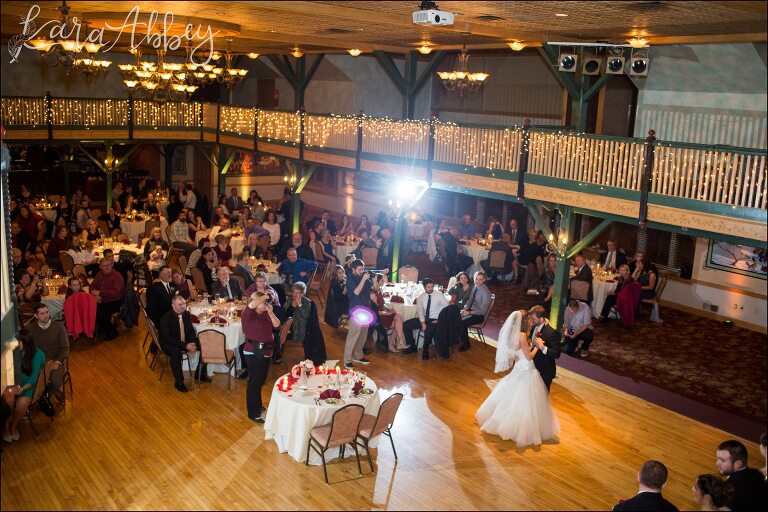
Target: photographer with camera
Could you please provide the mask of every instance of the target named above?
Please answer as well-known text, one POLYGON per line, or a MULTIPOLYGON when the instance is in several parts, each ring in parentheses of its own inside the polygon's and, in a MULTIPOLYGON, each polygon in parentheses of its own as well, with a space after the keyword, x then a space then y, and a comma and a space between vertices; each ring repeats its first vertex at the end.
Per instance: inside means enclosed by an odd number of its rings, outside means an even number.
POLYGON ((280 321, 274 313, 272 295, 257 291, 251 295, 249 305, 242 311, 241 322, 243 331, 246 339, 243 352, 248 370, 248 380, 246 392, 247 411, 249 418, 258 423, 263 424, 261 390, 269 371, 269 367, 272 359, 275 340, 273 329, 277 329, 280 325, 280 321))
POLYGON ((588 351, 594 337, 592 326, 592 311, 588 304, 575 300, 570 300, 565 312, 563 326, 564 343, 563 352, 567 354, 575 354, 580 340, 581 342, 580 354, 583 358, 588 355, 588 351))
POLYGON ((366 340, 369 325, 361 325, 354 314, 356 309, 365 309, 369 311, 370 293, 372 288, 371 273, 365 270, 365 263, 358 259, 351 263, 352 274, 347 278, 347 293, 349 300, 350 321, 348 327, 348 332, 345 343, 344 356, 344 363, 346 368, 352 368, 352 361, 365 365, 371 362, 364 358, 363 349, 366 340))

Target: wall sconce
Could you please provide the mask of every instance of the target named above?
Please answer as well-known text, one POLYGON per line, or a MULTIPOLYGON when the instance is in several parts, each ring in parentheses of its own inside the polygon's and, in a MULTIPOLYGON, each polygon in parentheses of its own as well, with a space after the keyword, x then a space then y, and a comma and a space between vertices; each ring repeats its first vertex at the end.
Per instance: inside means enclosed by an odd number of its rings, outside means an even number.
POLYGON ((292 174, 284 176, 284 182, 292 187, 295 185, 296 181, 296 176, 292 174))
POLYGON ((556 247, 554 243, 554 238, 553 234, 550 234, 548 240, 547 248, 549 252, 556 252, 561 258, 565 257, 567 249, 567 236, 562 230, 558 230, 558 241, 556 247))

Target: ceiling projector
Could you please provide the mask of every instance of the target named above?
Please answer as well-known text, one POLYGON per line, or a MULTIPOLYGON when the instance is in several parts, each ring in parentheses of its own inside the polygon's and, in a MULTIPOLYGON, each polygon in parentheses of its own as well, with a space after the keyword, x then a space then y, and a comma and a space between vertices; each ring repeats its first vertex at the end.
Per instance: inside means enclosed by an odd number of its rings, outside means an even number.
POLYGON ((420 10, 413 12, 412 19, 414 24, 438 26, 443 25, 454 25, 454 14, 452 13, 438 10, 438 6, 435 2, 425 1, 420 3, 420 10))

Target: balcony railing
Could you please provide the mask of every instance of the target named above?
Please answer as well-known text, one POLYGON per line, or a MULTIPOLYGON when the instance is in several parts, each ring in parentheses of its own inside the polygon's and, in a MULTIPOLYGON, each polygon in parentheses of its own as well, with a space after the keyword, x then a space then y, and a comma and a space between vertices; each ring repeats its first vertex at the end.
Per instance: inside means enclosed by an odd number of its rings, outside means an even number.
MULTIPOLYGON (((7 129, 50 130, 58 127, 117 128, 121 127, 189 130, 191 140, 199 140, 201 130, 263 142, 303 147, 309 150, 330 151, 360 155, 378 155, 417 163, 429 160, 437 167, 482 168, 498 171, 520 172, 522 154, 528 149, 528 174, 631 191, 641 191, 648 147, 647 140, 599 136, 549 128, 497 127, 444 123, 436 120, 418 121, 384 119, 365 116, 344 116, 277 111, 202 103, 157 103, 141 100, 111 99, 49 98, 2 97, 2 122, 7 129)), ((765 150, 656 141, 653 150, 654 159, 650 192, 661 195, 755 209, 766 209, 768 178, 765 150)))

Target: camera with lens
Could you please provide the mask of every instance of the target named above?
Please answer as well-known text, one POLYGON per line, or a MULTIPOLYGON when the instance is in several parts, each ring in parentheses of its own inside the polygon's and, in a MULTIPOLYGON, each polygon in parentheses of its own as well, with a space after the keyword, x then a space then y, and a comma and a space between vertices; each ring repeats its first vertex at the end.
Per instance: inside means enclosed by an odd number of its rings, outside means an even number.
POLYGON ((274 306, 274 300, 272 296, 269 296, 267 300, 265 301, 265 305, 270 306, 274 306))

